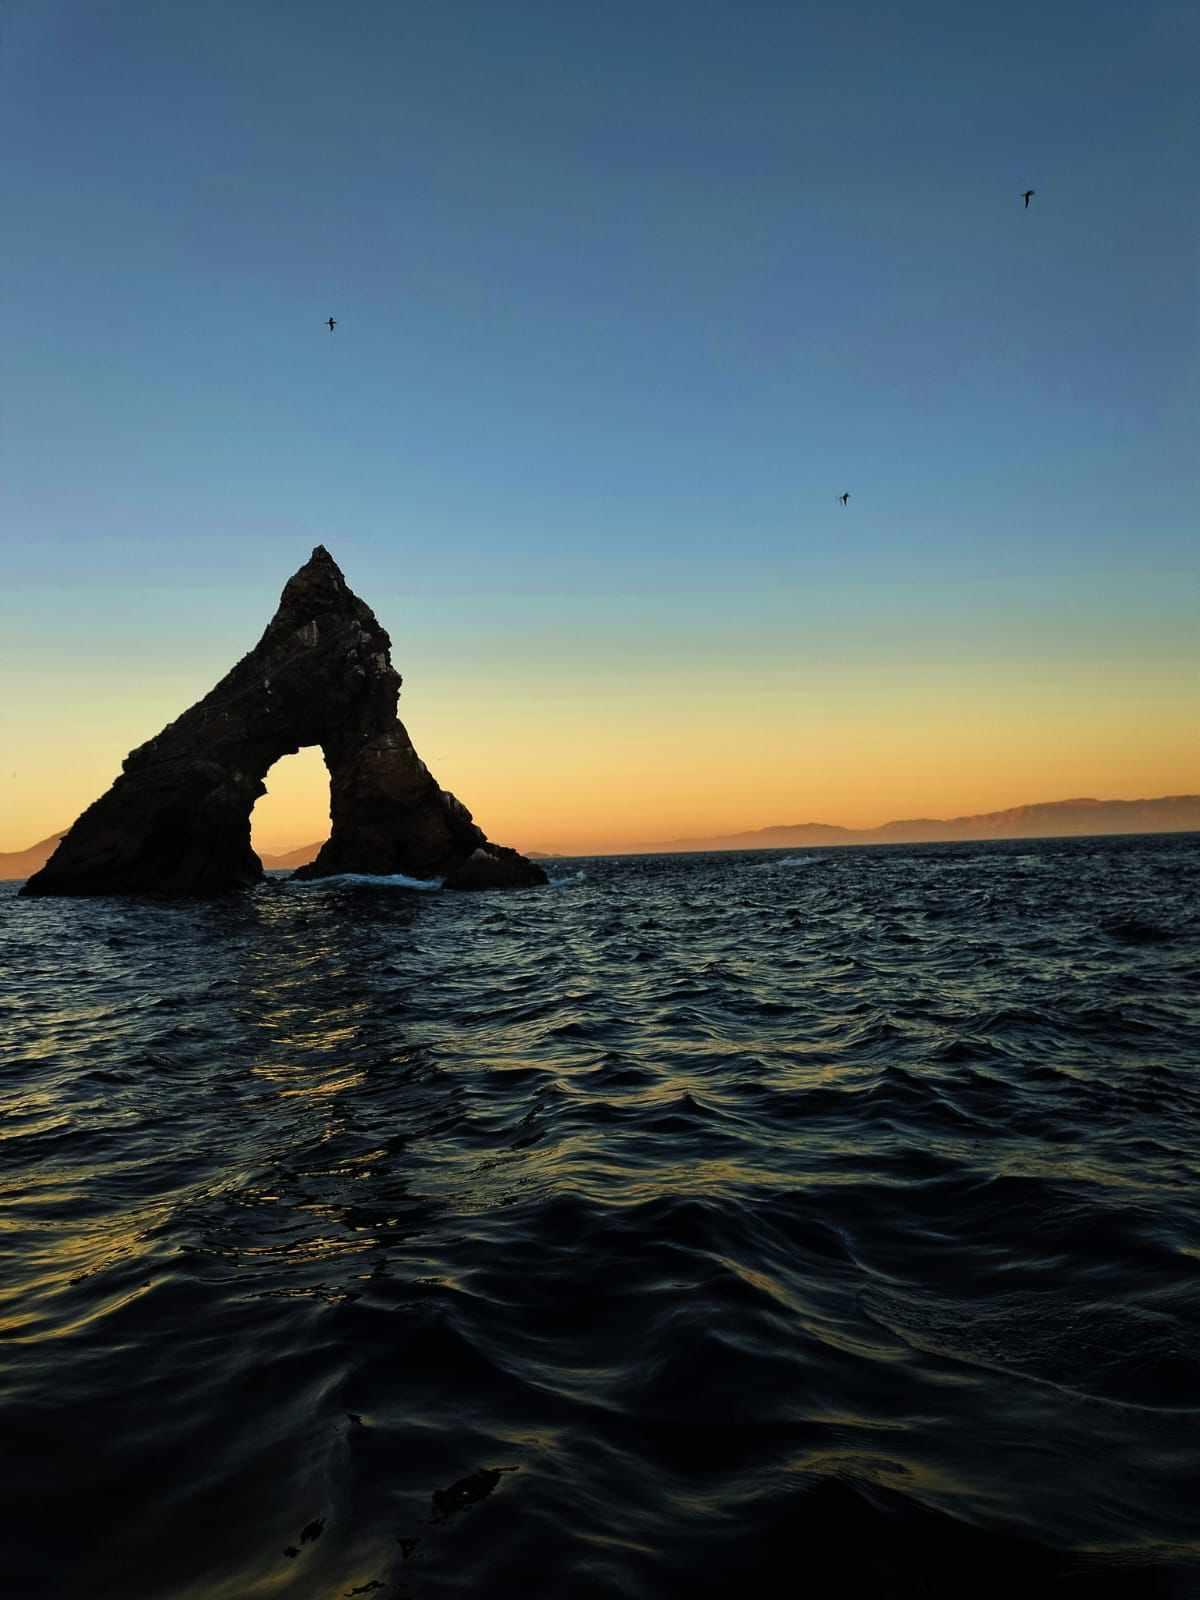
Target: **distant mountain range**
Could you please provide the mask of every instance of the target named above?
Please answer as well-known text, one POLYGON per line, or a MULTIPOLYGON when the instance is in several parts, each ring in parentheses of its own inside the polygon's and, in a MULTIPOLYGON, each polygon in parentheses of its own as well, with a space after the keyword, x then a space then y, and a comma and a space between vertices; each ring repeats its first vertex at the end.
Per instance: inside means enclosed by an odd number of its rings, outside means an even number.
POLYGON ((0 852, 0 881, 27 878, 40 869, 53 853, 64 834, 65 830, 36 843, 23 851, 13 852, 0 852))
MULTIPOLYGON (((632 845, 626 853, 698 852, 843 845, 891 844, 1187 831, 1200 831, 1200 795, 1180 795, 1128 801, 1080 798, 1022 806, 1000 811, 945 819, 922 818, 892 821, 872 829, 854 829, 814 822, 772 826, 742 833, 632 845)), ((64 834, 57 833, 20 852, 0 853, 0 880, 24 879, 42 868, 64 834)), ((280 854, 261 853, 261 859, 266 869, 294 869, 315 859, 323 840, 280 854)), ((529 852, 531 859, 555 859, 543 853, 529 852)))
POLYGON ((280 854, 259 853, 264 868, 269 870, 280 869, 294 869, 307 864, 315 858, 325 841, 324 840, 298 847, 291 851, 280 854))
POLYGON ((1182 795, 1129 801, 1080 798, 1021 806, 1000 811, 945 819, 923 818, 892 821, 875 828, 855 829, 814 822, 774 826, 743 833, 659 842, 633 847, 631 853, 740 850, 812 846, 915 843, 1185 831, 1200 830, 1200 795, 1182 795))
MULTIPOLYGON (((21 851, 13 852, 0 852, 0 881, 24 879, 39 871, 53 853, 65 833, 59 832, 21 851)), ((313 860, 321 847, 321 841, 280 855, 264 853, 260 857, 265 868, 296 868, 313 860)))

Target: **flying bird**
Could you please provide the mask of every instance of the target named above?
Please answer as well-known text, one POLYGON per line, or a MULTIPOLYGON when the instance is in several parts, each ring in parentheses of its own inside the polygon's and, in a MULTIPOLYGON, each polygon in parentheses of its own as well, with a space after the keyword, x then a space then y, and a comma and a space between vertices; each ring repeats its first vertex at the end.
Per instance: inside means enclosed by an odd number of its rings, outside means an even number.
POLYGON ((1023 192, 1024 205, 1027 210, 1031 199, 1037 191, 1031 189, 1023 192))
POLYGON ((331 334, 334 330, 336 325, 336 320, 331 317, 327 321, 327 325, 331 334))
POLYGON ((850 496, 848 491, 838 497, 843 507, 847 506, 850 496))

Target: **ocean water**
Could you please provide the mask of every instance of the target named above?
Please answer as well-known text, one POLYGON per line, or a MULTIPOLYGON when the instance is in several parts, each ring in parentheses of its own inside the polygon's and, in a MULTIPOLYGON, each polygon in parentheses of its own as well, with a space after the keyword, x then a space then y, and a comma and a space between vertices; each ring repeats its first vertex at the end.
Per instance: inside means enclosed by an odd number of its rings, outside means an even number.
POLYGON ((1061 1596, 1200 1594, 1200 836, 560 861, 548 890, 462 897, 393 883, 267 884, 219 903, 22 900, 0 885, 0 1379, 4 1594, 132 1600, 481 1596, 1010 1596, 1024 1582, 1061 1596))

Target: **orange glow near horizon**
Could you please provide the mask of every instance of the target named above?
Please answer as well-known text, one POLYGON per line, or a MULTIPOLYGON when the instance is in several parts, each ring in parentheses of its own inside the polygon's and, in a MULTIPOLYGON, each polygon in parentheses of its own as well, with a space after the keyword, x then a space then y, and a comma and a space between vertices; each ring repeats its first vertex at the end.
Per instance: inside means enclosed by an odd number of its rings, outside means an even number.
MULTIPOLYGON (((865 828, 906 816, 946 817, 1082 796, 1129 799, 1200 790, 1192 693, 1179 673, 1108 683, 1102 695, 1088 672, 1063 670, 1050 682, 1016 674, 962 673, 952 684, 910 668, 881 683, 848 676, 815 688, 786 673, 751 686, 732 678, 700 686, 660 671, 655 681, 566 683, 535 698, 512 684, 453 682, 401 699, 401 710, 417 748, 440 783, 463 799, 490 837, 528 851, 587 853, 813 821, 865 828)), ((52 736, 31 717, 21 765, 9 775, 0 849, 18 850, 65 826, 109 785, 125 753, 172 718, 193 697, 166 684, 145 700, 131 695, 108 720, 80 716, 74 739, 52 736)), ((328 831, 328 782, 320 752, 314 748, 276 764, 252 819, 255 846, 273 854, 325 838, 328 831)))

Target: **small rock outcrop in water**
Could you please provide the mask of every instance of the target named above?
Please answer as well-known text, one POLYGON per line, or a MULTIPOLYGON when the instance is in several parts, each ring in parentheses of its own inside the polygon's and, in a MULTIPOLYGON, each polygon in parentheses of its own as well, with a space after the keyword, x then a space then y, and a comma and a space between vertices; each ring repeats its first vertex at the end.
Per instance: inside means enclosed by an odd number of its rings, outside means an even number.
POLYGON ((366 604, 351 592, 333 558, 321 546, 286 585, 277 611, 258 644, 209 694, 149 742, 130 753, 111 789, 79 817, 46 865, 23 886, 26 895, 74 895, 153 891, 208 895, 257 882, 264 870, 250 843, 250 815, 273 763, 305 746, 320 745, 330 773, 332 831, 317 858, 294 876, 311 878, 346 872, 444 879, 448 888, 520 887, 545 883, 544 871, 515 851, 490 843, 460 801, 439 786, 417 755, 395 711, 401 679, 390 663, 390 639, 366 604))

